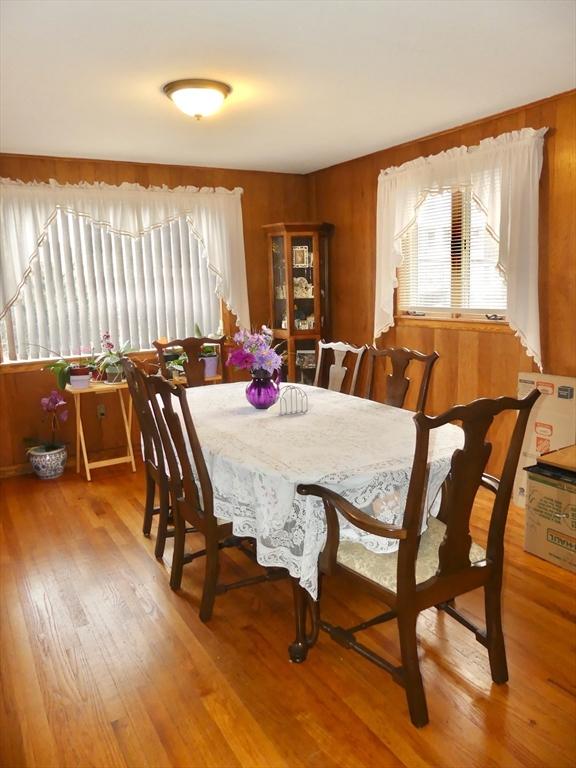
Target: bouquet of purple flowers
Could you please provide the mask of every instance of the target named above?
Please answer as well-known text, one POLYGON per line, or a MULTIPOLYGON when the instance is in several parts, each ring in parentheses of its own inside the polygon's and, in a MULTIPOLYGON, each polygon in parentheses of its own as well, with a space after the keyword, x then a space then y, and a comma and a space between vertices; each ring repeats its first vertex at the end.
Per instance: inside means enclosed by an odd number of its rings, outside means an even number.
POLYGON ((273 339, 271 330, 264 325, 259 333, 251 333, 245 330, 240 330, 233 338, 234 342, 240 346, 229 354, 226 365, 231 365, 238 369, 250 370, 253 375, 264 372, 270 375, 281 369, 282 360, 279 354, 271 347, 273 339))

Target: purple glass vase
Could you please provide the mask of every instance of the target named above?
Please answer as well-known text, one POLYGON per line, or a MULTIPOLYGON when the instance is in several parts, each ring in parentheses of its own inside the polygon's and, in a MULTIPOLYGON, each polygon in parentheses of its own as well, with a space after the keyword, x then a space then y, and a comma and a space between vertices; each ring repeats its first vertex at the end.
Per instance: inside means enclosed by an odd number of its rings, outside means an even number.
POLYGON ((265 371, 256 371, 252 373, 252 381, 246 386, 246 398, 251 405, 258 409, 267 409, 277 402, 279 395, 279 387, 270 374, 265 371))

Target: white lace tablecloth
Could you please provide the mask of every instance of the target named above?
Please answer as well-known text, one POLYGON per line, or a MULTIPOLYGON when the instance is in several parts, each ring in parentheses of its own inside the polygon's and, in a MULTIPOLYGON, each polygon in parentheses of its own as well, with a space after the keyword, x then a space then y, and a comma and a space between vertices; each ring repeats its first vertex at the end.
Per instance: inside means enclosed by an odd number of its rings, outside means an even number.
MULTIPOLYGON (((245 400, 245 383, 233 383, 187 389, 187 398, 213 485, 216 517, 232 521, 235 534, 256 538, 258 560, 262 565, 286 568, 315 599, 317 595, 317 561, 324 544, 326 528, 323 505, 319 498, 298 496, 296 488, 299 483, 317 483, 335 490, 356 506, 386 522, 401 525, 413 457, 416 433, 412 412, 310 386, 299 385, 308 395, 309 413, 296 416, 280 416, 278 403, 267 411, 256 410, 245 400)), ((430 513, 437 512, 440 487, 447 473, 453 451, 463 445, 463 432, 455 425, 446 425, 431 432, 428 507, 430 513)), ((359 541, 371 550, 384 552, 396 549, 399 542, 370 535, 353 528, 343 520, 341 527, 341 538, 359 541)))

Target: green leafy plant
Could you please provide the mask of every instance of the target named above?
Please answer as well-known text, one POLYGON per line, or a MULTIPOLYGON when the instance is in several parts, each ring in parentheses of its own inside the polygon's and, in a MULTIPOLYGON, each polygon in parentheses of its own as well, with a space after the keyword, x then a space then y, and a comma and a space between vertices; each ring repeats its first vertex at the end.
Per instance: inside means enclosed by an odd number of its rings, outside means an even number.
POLYGON ((52 372, 56 379, 56 384, 59 389, 64 390, 70 379, 70 372, 72 365, 70 361, 69 361, 62 358, 47 366, 43 369, 52 372))
POLYGON ((110 336, 109 332, 103 332, 101 337, 102 351, 97 357, 95 361, 98 370, 104 372, 110 368, 120 367, 122 358, 126 357, 127 353, 131 351, 130 343, 126 340, 120 347, 115 348, 110 336))
MULTIPOLYGON (((96 369, 96 358, 94 352, 93 347, 89 348, 89 355, 85 357, 81 357, 76 361, 64 358, 61 353, 39 345, 31 344, 30 347, 34 347, 45 351, 58 358, 58 359, 42 368, 54 374, 58 388, 64 390, 67 384, 70 383, 70 375, 73 370, 80 369, 84 372, 92 371, 96 369)), ((80 350, 85 352, 88 348, 83 348, 80 350)))

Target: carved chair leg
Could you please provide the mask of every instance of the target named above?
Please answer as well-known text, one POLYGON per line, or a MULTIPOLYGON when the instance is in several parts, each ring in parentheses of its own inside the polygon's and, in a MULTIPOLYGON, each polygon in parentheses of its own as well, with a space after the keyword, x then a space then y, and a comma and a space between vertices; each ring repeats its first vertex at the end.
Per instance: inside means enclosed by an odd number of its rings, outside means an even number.
POLYGON ((143 527, 142 531, 145 536, 150 536, 153 515, 155 496, 155 482, 147 470, 146 473, 146 494, 143 527))
POLYGON ((417 614, 412 614, 399 611, 397 617, 401 651, 403 677, 411 720, 416 727, 421 727, 429 723, 426 699, 419 665, 417 645, 416 625, 417 621, 417 614))
POLYGON ((157 537, 155 549, 155 557, 162 560, 164 553, 167 534, 168 522, 170 509, 169 506, 169 492, 164 483, 159 483, 159 519, 157 533, 157 537))
POLYGON ((501 620, 501 586, 499 582, 485 585, 486 641, 492 678, 495 683, 501 684, 508 681, 508 673, 505 646, 501 620))
POLYGON ((206 564, 204 584, 199 614, 201 621, 206 622, 211 618, 216 596, 219 571, 219 550, 217 541, 215 542, 206 543, 206 564))
POLYGON ((318 635, 319 625, 319 601, 314 601, 305 589, 300 586, 298 579, 291 578, 294 602, 294 609, 296 632, 296 637, 293 643, 289 647, 289 655, 292 662, 300 663, 306 660, 308 649, 312 647, 315 643, 318 635), (312 623, 311 634, 307 636, 306 627, 308 610, 310 611, 312 623))
POLYGON ((170 581, 170 587, 174 590, 179 590, 181 586, 183 566, 184 562, 185 535, 185 522, 176 510, 174 513, 175 520, 174 547, 170 581))

